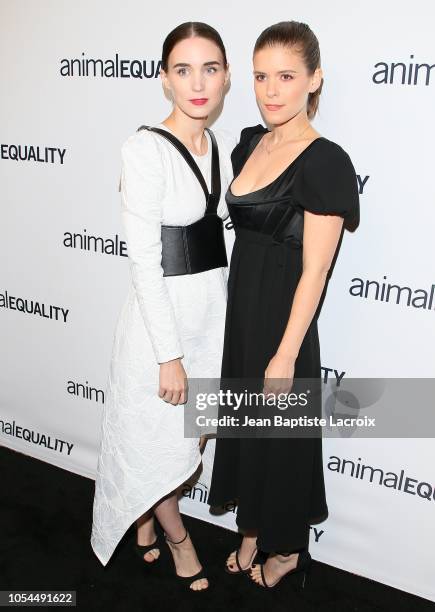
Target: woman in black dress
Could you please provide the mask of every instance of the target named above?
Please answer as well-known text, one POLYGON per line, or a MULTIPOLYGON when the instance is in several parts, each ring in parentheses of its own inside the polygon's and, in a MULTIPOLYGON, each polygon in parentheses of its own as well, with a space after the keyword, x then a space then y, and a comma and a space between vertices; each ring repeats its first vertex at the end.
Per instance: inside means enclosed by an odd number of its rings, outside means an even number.
MULTIPOLYGON (((293 379, 308 378, 320 380, 321 372, 317 319, 330 268, 345 226, 355 228, 359 219, 359 200, 355 170, 348 155, 338 144, 320 135, 309 123, 316 112, 323 82, 318 41, 308 25, 292 21, 278 23, 266 29, 257 40, 253 57, 256 99, 269 130, 260 125, 242 129, 240 141, 232 155, 234 178, 226 197, 236 236, 230 268, 222 375, 223 379, 264 378, 265 390, 273 390, 275 379, 287 382, 286 392, 292 388, 293 379)), ((238 500, 237 523, 244 536, 240 548, 228 557, 226 570, 233 574, 246 573, 260 586, 273 586, 285 575, 307 569, 311 560, 308 550, 310 525, 324 520, 328 514, 325 492, 322 459, 322 441, 320 436, 309 438, 217 438, 209 502, 214 507, 232 500, 238 500), (269 554, 264 565, 253 565, 258 549, 269 554)), ((319 396, 316 412, 320 415, 321 405, 319 396)))

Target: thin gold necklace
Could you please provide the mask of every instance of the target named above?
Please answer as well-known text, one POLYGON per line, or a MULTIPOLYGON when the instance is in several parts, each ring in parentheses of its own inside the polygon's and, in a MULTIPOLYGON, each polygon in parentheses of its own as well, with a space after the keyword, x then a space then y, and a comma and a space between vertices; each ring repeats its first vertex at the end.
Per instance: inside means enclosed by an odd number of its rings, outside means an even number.
MULTIPOLYGON (((263 137, 263 145, 266 151, 269 155, 275 150, 287 143, 295 140, 294 138, 285 140, 273 148, 271 150, 266 144, 263 137)), ((298 133, 297 139, 301 137, 310 126, 310 124, 309 123, 299 135, 298 133)))

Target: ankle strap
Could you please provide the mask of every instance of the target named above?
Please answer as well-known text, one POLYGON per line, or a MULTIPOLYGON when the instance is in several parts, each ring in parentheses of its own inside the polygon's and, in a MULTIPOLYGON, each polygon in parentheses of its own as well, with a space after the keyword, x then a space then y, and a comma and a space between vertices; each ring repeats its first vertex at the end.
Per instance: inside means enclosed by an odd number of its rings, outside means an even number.
POLYGON ((167 536, 165 532, 165 540, 170 543, 173 544, 179 544, 183 542, 187 537, 189 535, 187 529, 186 530, 185 536, 179 541, 177 542, 171 541, 167 536))

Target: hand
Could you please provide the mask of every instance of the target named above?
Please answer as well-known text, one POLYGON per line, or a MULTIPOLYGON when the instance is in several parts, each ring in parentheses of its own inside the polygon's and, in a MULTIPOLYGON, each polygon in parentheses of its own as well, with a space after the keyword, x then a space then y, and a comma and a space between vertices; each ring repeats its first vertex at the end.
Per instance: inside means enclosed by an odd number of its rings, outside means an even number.
POLYGON ((295 361, 291 358, 286 358, 276 353, 273 358, 270 360, 265 372, 264 385, 263 392, 266 396, 270 394, 276 396, 280 394, 286 394, 290 393, 293 383, 295 361))
POLYGON ((187 394, 187 376, 180 358, 179 358, 160 364, 159 381, 159 390, 158 395, 165 401, 174 405, 183 404, 186 402, 187 394))

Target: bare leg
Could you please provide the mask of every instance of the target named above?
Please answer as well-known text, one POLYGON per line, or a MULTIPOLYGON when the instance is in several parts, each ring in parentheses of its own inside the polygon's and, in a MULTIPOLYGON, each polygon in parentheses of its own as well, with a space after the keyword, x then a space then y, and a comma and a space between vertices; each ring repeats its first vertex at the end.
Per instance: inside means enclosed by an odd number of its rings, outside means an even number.
MULTIPOLYGON (((137 543, 141 545, 148 545, 154 543, 156 536, 154 525, 154 509, 152 508, 145 513, 136 521, 137 527, 137 543)), ((144 560, 148 562, 154 562, 159 557, 160 553, 159 548, 155 548, 144 554, 144 560)))
MULTIPOLYGON (((184 538, 186 531, 179 511, 178 500, 175 490, 156 504, 155 509, 155 514, 159 522, 171 542, 178 542, 184 538)), ((195 574, 202 569, 194 547, 189 535, 184 541, 179 544, 167 543, 173 556, 177 574, 181 576, 190 576, 195 574)), ((194 590, 200 590, 208 587, 208 582, 206 578, 202 578, 191 583, 190 588, 194 590)))

